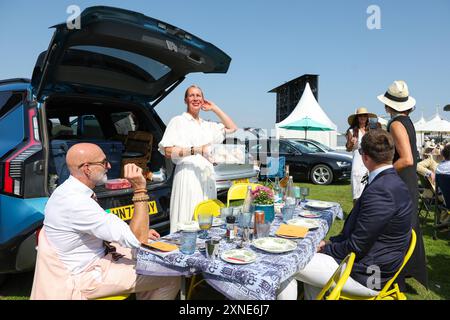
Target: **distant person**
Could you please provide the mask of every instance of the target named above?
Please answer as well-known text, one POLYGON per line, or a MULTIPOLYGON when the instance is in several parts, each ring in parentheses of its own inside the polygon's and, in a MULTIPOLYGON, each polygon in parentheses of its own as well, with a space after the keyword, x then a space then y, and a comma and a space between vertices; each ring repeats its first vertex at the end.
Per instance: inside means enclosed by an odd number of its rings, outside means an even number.
POLYGON ((145 179, 142 174, 142 169, 133 164, 127 164, 124 168, 124 177, 129 180, 134 190, 133 200, 135 211, 129 225, 113 214, 107 214, 97 202, 93 189, 97 186, 105 183, 107 179, 107 172, 111 167, 102 150, 96 145, 88 143, 77 143, 67 151, 66 160, 71 176, 54 190, 45 207, 44 225, 39 235, 38 252, 31 299, 60 299, 64 300, 79 299, 94 299, 103 297, 136 293, 137 299, 174 299, 180 288, 180 277, 146 276, 136 274, 136 260, 132 258, 132 250, 140 247, 141 243, 147 243, 149 239, 157 239, 160 235, 154 230, 149 228, 148 198, 145 179), (118 243, 114 248, 108 242, 118 243))
POLYGON ((436 170, 436 173, 441 174, 450 174, 450 143, 449 143, 445 145, 441 152, 441 157, 442 155, 443 161, 437 166, 436 170))
POLYGON ((360 196, 366 183, 363 179, 368 173, 367 169, 362 162, 361 156, 358 151, 362 138, 369 129, 369 118, 376 118, 376 115, 368 112, 366 108, 362 107, 356 110, 356 112, 348 117, 348 122, 350 126, 347 131, 346 136, 347 139, 346 146, 347 151, 352 152, 353 156, 351 176, 352 194, 354 204, 360 196))
POLYGON ((198 86, 192 85, 186 90, 184 100, 187 107, 186 112, 171 119, 159 144, 159 151, 176 164, 170 203, 170 233, 177 232, 177 223, 193 220, 193 215, 196 205, 204 200, 217 198, 213 164, 208 159, 208 155, 211 144, 221 144, 225 138, 225 134, 234 132, 237 128, 232 119, 213 102, 205 99, 202 91, 198 86), (207 112, 212 111, 219 117, 221 123, 200 119, 200 110, 207 112))
POLYGON ((418 154, 416 146, 416 134, 414 126, 409 116, 413 110, 416 102, 414 98, 409 95, 409 91, 406 82, 399 80, 393 82, 385 93, 377 97, 385 106, 385 111, 391 115, 391 119, 388 124, 387 129, 392 135, 395 143, 395 153, 393 163, 394 167, 402 179, 408 187, 413 204, 413 212, 411 224, 417 235, 417 242, 416 247, 411 258, 399 276, 399 285, 402 290, 406 290, 405 277, 412 276, 427 288, 428 284, 424 244, 417 211, 418 207, 418 199, 419 195, 417 173, 416 174, 418 154))
POLYGON ((314 299, 333 274, 342 260, 351 252, 356 253, 355 261, 349 278, 345 284, 342 291, 350 295, 365 296, 369 297, 377 295, 386 282, 393 277, 400 267, 410 243, 411 235, 411 216, 413 212, 413 205, 406 185, 400 178, 392 165, 392 161, 394 154, 394 144, 391 135, 384 130, 380 129, 370 131, 363 136, 359 150, 364 164, 369 172, 368 184, 362 193, 346 220, 341 234, 335 237, 331 237, 329 241, 321 241, 316 253, 306 267, 298 272, 294 278, 304 283, 305 299, 314 299), (374 266, 379 267, 379 282, 377 286, 373 283, 374 266))
POLYGON ((440 162, 444 159, 441 153, 439 148, 427 148, 424 153, 425 159, 417 163, 417 173, 428 179, 433 186, 435 182, 435 172, 440 162))

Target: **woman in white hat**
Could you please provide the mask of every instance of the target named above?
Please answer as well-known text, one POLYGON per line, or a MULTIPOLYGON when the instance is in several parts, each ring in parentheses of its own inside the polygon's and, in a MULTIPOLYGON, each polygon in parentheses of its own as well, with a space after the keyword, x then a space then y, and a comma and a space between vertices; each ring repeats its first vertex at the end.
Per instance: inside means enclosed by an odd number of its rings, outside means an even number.
POLYGON ((369 129, 369 118, 378 118, 374 113, 369 113, 365 107, 361 107, 356 110, 356 112, 348 117, 348 122, 350 126, 346 134, 347 140, 346 147, 347 151, 352 152, 353 156, 351 178, 352 192, 354 204, 360 196, 367 181, 362 181, 364 176, 368 174, 367 168, 363 164, 361 156, 358 151, 361 140, 364 135, 369 129))
POLYGON ((417 235, 417 240, 416 247, 411 258, 403 270, 399 277, 399 285, 403 290, 405 286, 404 277, 412 276, 427 288, 427 276, 424 245, 417 212, 418 204, 418 181, 416 172, 417 166, 418 152, 416 146, 416 134, 414 126, 409 116, 413 110, 416 102, 414 98, 410 96, 407 84, 403 81, 399 80, 393 82, 385 93, 377 97, 385 106, 386 112, 391 115, 391 119, 388 124, 387 129, 393 136, 395 145, 395 153, 393 161, 393 166, 407 186, 411 196, 413 207, 412 227, 415 231, 417 235))

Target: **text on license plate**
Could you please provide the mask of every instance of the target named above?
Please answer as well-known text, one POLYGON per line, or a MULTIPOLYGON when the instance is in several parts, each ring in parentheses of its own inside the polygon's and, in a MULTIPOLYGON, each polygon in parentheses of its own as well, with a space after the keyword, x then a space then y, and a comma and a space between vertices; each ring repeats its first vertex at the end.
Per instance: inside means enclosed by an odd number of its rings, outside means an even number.
MULTIPOLYGON (((121 219, 125 221, 129 220, 133 217, 134 211, 134 205, 126 205, 128 206, 124 206, 107 209, 106 212, 115 214, 117 216, 121 219)), ((156 201, 149 201, 148 203, 149 211, 149 215, 158 213, 157 204, 156 206, 156 201)))
POLYGON ((236 179, 238 180, 233 180, 233 184, 242 183, 249 183, 249 179, 236 179))

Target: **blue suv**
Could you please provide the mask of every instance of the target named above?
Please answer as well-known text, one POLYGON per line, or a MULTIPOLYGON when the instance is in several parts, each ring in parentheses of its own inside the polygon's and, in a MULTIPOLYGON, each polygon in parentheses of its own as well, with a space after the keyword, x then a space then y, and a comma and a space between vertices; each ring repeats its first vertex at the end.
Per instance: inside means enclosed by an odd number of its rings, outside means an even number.
MULTIPOLYGON (((70 146, 79 142, 92 142, 99 145, 112 163, 113 168, 108 174, 108 179, 119 178, 122 159, 137 156, 130 153, 125 156, 128 131, 142 131, 152 135, 150 161, 143 163, 151 172, 164 171, 166 178, 148 182, 150 217, 152 227, 163 233, 169 229, 169 208, 173 165, 156 150, 165 129, 165 125, 154 110, 155 106, 183 81, 186 75, 193 72, 214 73, 227 73, 231 58, 218 48, 179 28, 135 12, 110 7, 98 6, 88 8, 81 13, 79 29, 70 30, 65 23, 56 25, 56 29, 47 50, 39 55, 31 79, 0 80, 0 279, 7 273, 21 272, 34 269, 36 254, 36 234, 42 225, 45 204, 52 191, 67 178, 68 172, 65 166, 65 154, 70 146)), ((111 190, 101 186, 95 190, 100 204, 106 211, 117 215, 126 221, 132 218, 132 189, 111 190)))

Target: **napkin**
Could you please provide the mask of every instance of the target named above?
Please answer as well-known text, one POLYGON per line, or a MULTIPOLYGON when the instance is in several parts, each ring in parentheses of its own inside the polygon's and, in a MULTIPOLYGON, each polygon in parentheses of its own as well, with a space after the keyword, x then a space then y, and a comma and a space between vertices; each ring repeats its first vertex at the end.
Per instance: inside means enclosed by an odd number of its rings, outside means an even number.
POLYGON ((143 244, 144 246, 148 248, 155 249, 166 252, 170 252, 175 250, 178 249, 178 246, 171 244, 163 242, 157 241, 159 242, 154 242, 146 244, 143 244))
POLYGON ((292 237, 304 238, 309 230, 308 228, 300 226, 281 224, 277 231, 276 231, 275 235, 283 236, 292 237))

